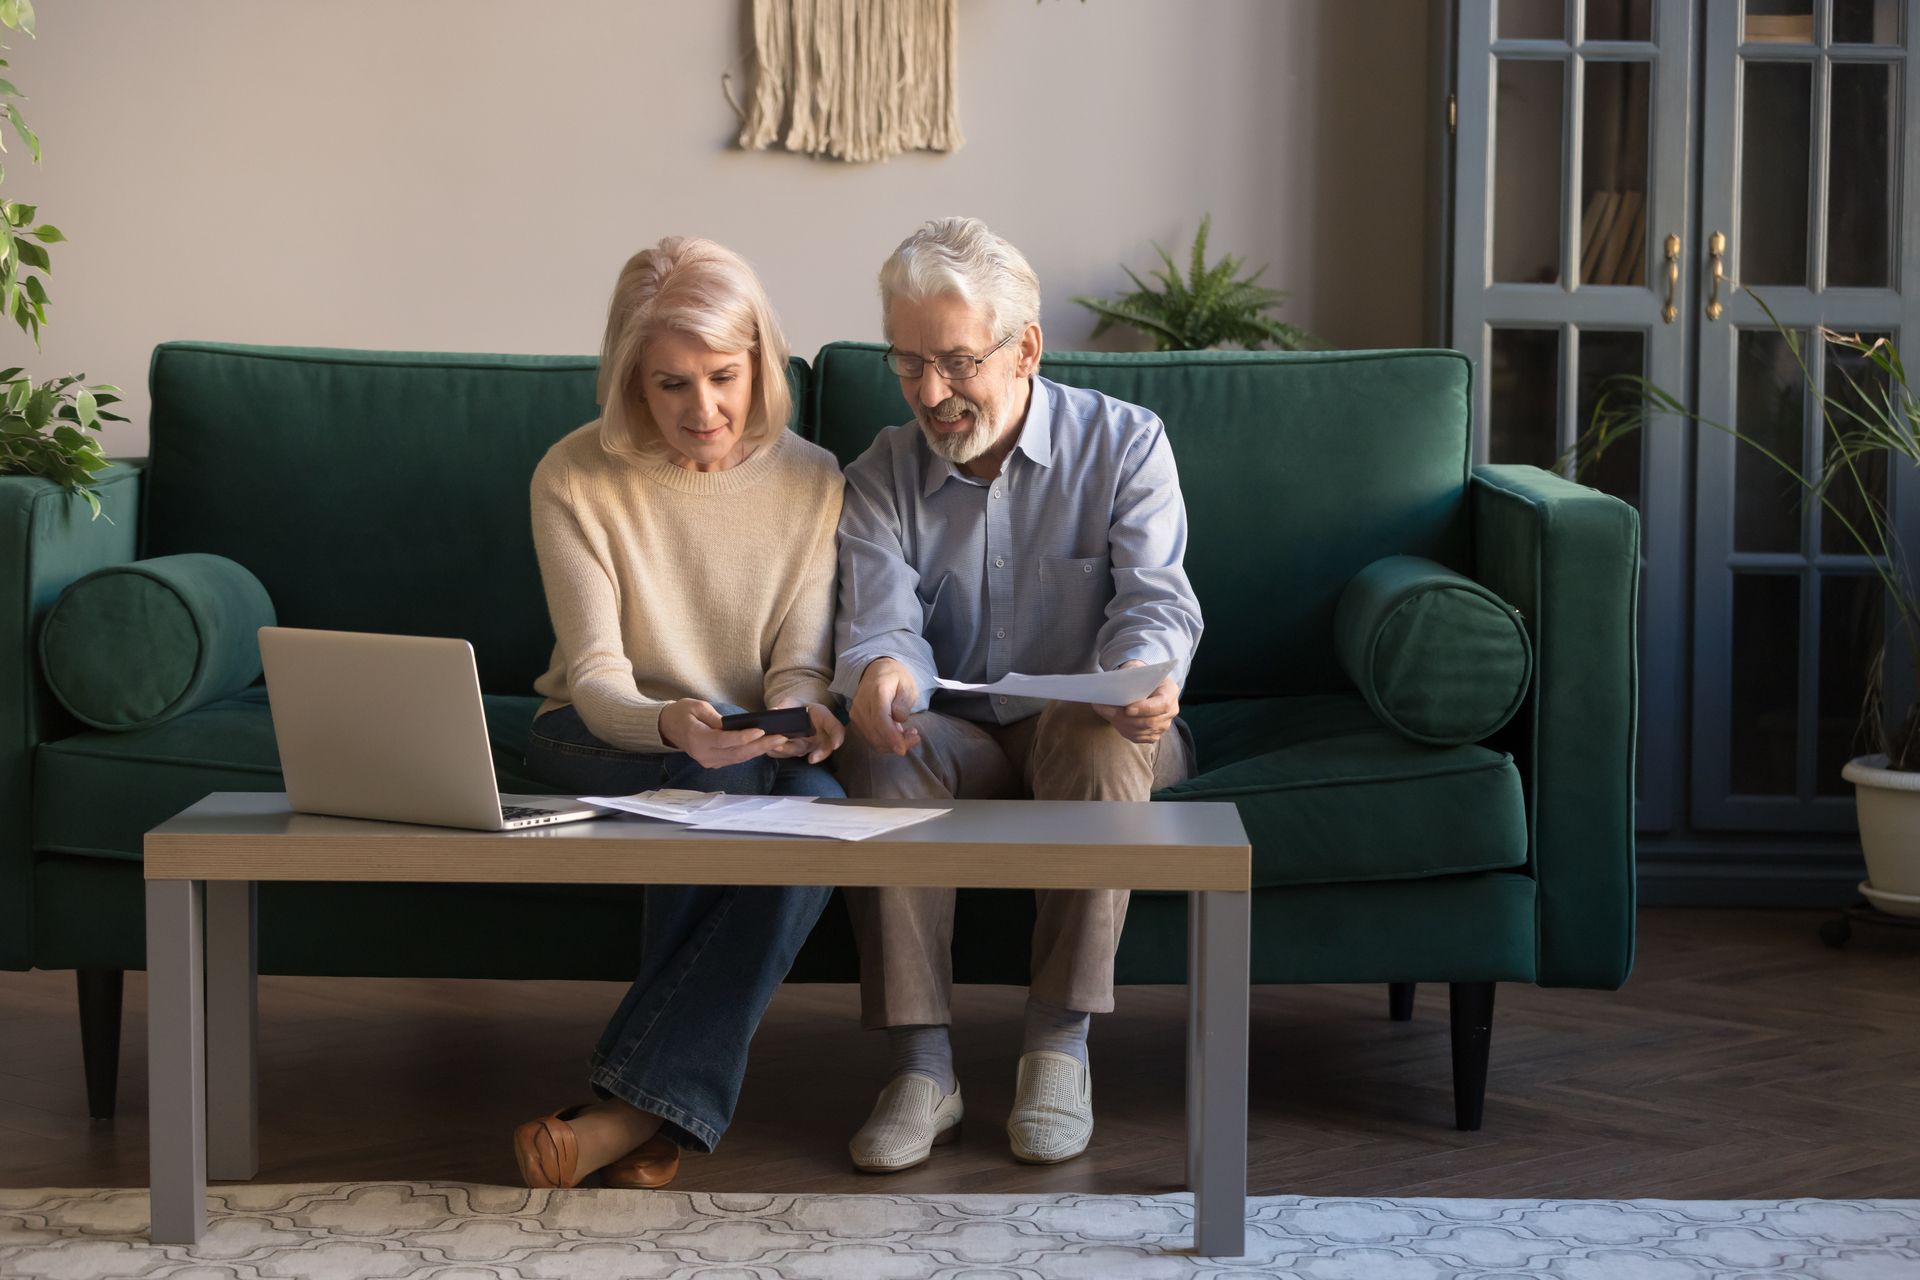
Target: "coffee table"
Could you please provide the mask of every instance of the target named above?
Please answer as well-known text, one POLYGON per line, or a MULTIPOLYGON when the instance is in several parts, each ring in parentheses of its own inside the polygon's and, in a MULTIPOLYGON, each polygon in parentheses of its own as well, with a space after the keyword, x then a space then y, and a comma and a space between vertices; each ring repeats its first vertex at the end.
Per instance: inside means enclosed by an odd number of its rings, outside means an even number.
POLYGON ((623 816, 491 834, 292 813, 281 793, 215 793, 146 834, 145 845, 152 1230, 154 1243, 196 1243, 206 1226, 208 1179, 249 1181, 258 1171, 256 1040, 257 1014, 256 884, 262 880, 639 884, 660 883, 1037 888, 1120 888, 1189 893, 1189 1012, 1186 1105, 1188 1183, 1194 1195, 1195 1251, 1202 1256, 1241 1256, 1245 1230, 1250 846, 1231 803, 949 801, 950 814, 862 842, 698 830, 623 816))

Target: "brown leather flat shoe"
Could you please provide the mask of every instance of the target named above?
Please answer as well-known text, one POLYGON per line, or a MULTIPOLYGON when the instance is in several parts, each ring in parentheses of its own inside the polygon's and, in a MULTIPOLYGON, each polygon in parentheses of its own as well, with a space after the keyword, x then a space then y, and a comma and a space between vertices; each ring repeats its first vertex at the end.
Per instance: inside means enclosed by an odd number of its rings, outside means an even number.
POLYGON ((576 1187, 579 1181, 577 1137, 568 1121, 584 1108, 575 1105, 518 1126, 513 1135, 514 1154, 525 1186, 537 1189, 576 1187))
POLYGON ((681 1152, 677 1143, 663 1133, 656 1133, 653 1137, 629 1153, 606 1166, 601 1173, 606 1186, 625 1189, 655 1189, 668 1185, 677 1174, 681 1152))

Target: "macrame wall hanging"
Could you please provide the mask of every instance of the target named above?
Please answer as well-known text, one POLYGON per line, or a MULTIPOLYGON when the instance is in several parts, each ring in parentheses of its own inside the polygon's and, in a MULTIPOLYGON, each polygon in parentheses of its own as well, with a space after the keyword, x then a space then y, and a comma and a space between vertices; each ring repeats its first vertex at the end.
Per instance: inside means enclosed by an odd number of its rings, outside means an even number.
POLYGON ((953 151, 963 144, 957 113, 957 0, 753 0, 755 78, 751 100, 741 113, 743 128, 738 142, 743 149, 763 150, 777 144, 795 152, 853 162, 882 160, 909 150, 953 151))

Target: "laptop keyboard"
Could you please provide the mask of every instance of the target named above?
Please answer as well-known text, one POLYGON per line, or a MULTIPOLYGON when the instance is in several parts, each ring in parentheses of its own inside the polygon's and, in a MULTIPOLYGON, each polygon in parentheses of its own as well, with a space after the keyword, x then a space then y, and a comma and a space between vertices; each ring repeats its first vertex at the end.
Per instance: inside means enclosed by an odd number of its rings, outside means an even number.
POLYGON ((513 821, 539 817, 555 814, 560 811, 549 808, 515 805, 502 805, 502 821, 513 821))

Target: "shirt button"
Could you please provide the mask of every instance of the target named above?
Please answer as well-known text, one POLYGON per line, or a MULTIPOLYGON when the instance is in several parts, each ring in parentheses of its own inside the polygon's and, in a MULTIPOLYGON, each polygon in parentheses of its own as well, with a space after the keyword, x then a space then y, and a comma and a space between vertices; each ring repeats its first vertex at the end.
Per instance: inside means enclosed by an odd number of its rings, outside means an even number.
POLYGON ((1093 566, 1090 564, 1083 564, 1082 568, 1084 573, 1091 573, 1093 566))
POLYGON ((1008 702, 1008 697, 1003 695, 998 700, 1000 705, 1006 705, 1008 702))
POLYGON ((997 638, 1005 638, 1006 634, 1006 630, 1003 628, 998 628, 995 633, 997 638))
POLYGON ((1004 558, 996 557, 994 564, 996 568, 1000 568, 1004 567, 1004 558))
POLYGON ((998 487, 991 489, 991 496, 995 499, 1001 498, 1001 491, 998 487))

